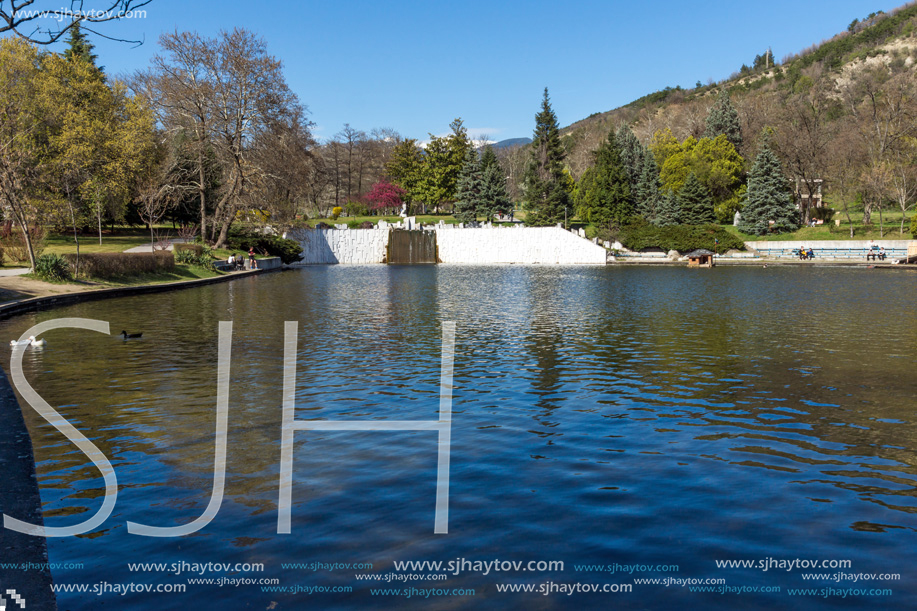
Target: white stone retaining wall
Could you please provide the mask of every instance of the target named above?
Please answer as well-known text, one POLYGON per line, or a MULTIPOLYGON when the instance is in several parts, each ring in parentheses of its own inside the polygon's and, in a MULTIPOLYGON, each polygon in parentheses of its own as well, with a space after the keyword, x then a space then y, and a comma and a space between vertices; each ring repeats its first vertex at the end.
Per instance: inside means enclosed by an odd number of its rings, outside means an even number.
POLYGON ((443 263, 462 264, 551 264, 574 265, 586 264, 605 265, 607 252, 604 248, 559 227, 501 227, 459 228, 448 225, 438 225, 436 229, 439 258, 443 263))
POLYGON ((298 241, 303 249, 302 264, 361 264, 382 263, 385 257, 388 241, 389 229, 377 229, 300 229, 287 232, 284 237, 298 241))
MULTIPOLYGON (((604 265, 606 261, 606 250, 597 244, 557 227, 497 227, 463 228, 452 225, 441 224, 436 227, 438 255, 441 262, 456 264, 527 264, 604 265)), ((283 236, 298 241, 303 248, 302 264, 363 264, 382 263, 386 255, 389 227, 381 229, 303 229, 290 231, 283 236)))

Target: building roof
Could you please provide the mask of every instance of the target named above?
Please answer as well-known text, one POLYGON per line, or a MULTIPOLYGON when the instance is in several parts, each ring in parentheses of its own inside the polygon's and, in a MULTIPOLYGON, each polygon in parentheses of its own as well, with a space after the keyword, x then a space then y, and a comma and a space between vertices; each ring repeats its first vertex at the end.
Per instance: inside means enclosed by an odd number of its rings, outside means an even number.
POLYGON ((704 249, 697 249, 685 255, 690 258, 695 257, 707 256, 711 256, 715 254, 714 252, 704 249))

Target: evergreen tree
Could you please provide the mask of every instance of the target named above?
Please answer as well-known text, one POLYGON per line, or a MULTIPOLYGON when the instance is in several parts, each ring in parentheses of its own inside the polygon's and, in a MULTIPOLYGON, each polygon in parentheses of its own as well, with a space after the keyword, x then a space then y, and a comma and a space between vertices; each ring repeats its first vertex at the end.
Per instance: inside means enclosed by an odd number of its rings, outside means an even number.
POLYGON ((80 27, 80 22, 75 22, 69 31, 69 37, 67 43, 67 47, 64 51, 64 57, 69 61, 73 61, 77 60, 86 62, 92 67, 97 75, 104 78, 103 69, 96 65, 97 55, 93 52, 94 46, 82 31, 80 27))
POLYGON ((716 218, 712 199, 708 190, 701 183, 693 172, 688 177, 678 195, 679 218, 681 223, 691 225, 701 225, 715 222, 716 218))
POLYGON ((570 202, 569 193, 566 188, 566 180, 564 176, 564 163, 565 155, 560 139, 559 129, 556 116, 551 107, 547 89, 545 87, 541 111, 536 116, 536 123, 531 146, 531 155, 524 175, 524 202, 527 213, 527 224, 537 226, 553 225, 563 220, 566 208, 570 202))
POLYGON ((713 139, 722 134, 733 144, 736 149, 740 149, 743 139, 738 114, 730 99, 728 92, 723 90, 715 103, 707 114, 705 137, 713 139))
POLYGON ((628 176, 629 183, 632 193, 635 192, 641 176, 644 162, 644 151, 642 146, 628 125, 624 124, 619 129, 616 135, 616 141, 620 152, 621 160, 624 166, 628 176))
POLYGON ((661 184, 658 167, 651 151, 645 150, 643 156, 644 162, 635 194, 635 207, 637 214, 651 223, 656 224, 661 200, 660 188, 661 184))
POLYGON ((633 202, 627 172, 624 165, 614 132, 610 132, 607 138, 595 153, 595 165, 584 179, 582 188, 577 191, 578 201, 577 211, 581 217, 599 227, 607 227, 614 221, 624 223, 633 213, 633 202))
POLYGON ((422 178, 424 163, 424 156, 415 139, 406 139, 399 142, 392 148, 390 160, 385 164, 386 171, 392 183, 397 185, 406 191, 404 200, 413 211, 413 202, 421 201, 422 197, 418 188, 422 178))
POLYGON ((505 174, 499 163, 495 152, 491 146, 487 146, 481 158, 481 165, 483 176, 482 201, 482 208, 477 212, 491 220, 496 212, 506 213, 512 209, 512 204, 507 193, 505 174))
POLYGON ((464 161, 456 186, 455 217, 464 222, 471 222, 476 220, 480 209, 484 207, 483 194, 483 177, 481 164, 477 152, 473 147, 468 147, 464 161))
POLYGON ((658 212, 654 223, 658 226, 667 226, 678 225, 680 221, 679 210, 679 205, 675 196, 671 192, 667 191, 660 195, 659 202, 658 212))
POLYGON ((741 212, 740 231, 763 236, 770 230, 778 233, 782 232, 795 231, 799 226, 799 216, 779 160, 766 144, 761 149, 749 174, 746 202, 741 212), (769 221, 775 221, 772 226, 769 221))

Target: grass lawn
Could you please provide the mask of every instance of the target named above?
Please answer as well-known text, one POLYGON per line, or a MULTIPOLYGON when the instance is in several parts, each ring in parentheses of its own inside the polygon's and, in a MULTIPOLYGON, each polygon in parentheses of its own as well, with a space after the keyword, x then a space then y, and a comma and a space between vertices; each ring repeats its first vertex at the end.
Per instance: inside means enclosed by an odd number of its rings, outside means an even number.
POLYGON ((885 219, 883 230, 880 234, 879 224, 877 216, 873 215, 873 223, 867 226, 862 225, 862 213, 859 219, 854 218, 854 236, 850 238, 850 226, 844 216, 840 226, 835 226, 834 223, 811 227, 803 227, 795 232, 762 236, 757 236, 743 233, 731 225, 724 226, 728 231, 735 234, 745 241, 812 241, 835 240, 868 240, 872 239, 903 240, 913 239, 907 222, 903 234, 899 232, 901 215, 900 210, 896 215, 888 214, 885 219))
MULTIPOLYGON (((80 253, 98 253, 121 252, 133 247, 145 245, 150 243, 150 236, 149 231, 143 228, 117 228, 112 232, 103 229, 102 242, 100 246, 98 234, 84 234, 79 237, 80 253)), ((76 244, 72 234, 63 234, 51 233, 45 240, 44 254, 63 254, 76 252, 76 244)), ((165 237, 167 228, 163 227, 160 231, 161 236, 165 237)), ((175 237, 174 231, 170 236, 175 237)))

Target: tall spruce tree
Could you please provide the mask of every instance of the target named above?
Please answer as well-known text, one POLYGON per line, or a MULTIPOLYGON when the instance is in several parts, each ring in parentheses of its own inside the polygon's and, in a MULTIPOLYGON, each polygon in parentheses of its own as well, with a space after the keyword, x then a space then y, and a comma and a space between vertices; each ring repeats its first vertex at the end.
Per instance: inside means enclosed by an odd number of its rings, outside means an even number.
POLYGON ((671 191, 666 191, 660 195, 658 210, 655 221, 656 226, 671 226, 680 224, 679 204, 675 195, 671 191))
POLYGON ((580 187, 577 191, 577 210, 579 215, 589 222, 599 227, 607 227, 614 221, 624 223, 633 213, 634 209, 628 177, 614 132, 610 132, 606 139, 595 153, 595 164, 585 176, 580 187))
POLYGON ((771 231, 776 233, 794 231, 799 227, 799 216, 779 160, 766 144, 760 149, 748 178, 748 189, 744 207, 741 211, 740 230, 749 234, 763 235, 771 231), (771 226, 770 221, 775 222, 771 226))
POLYGON ((648 149, 643 152, 643 164, 635 195, 635 209, 638 214, 652 224, 658 224, 658 217, 660 210, 661 196, 660 192, 661 184, 658 167, 652 152, 648 149))
POLYGON ((743 140, 738 114, 730 99, 728 92, 724 88, 716 102, 710 109, 706 118, 706 126, 705 137, 713 139, 722 134, 732 143, 737 150, 741 147, 743 140))
POLYGON ((615 137, 620 153, 621 160, 627 173, 630 187, 632 193, 636 191, 642 172, 644 161, 644 151, 642 146, 628 125, 624 124, 619 129, 615 137))
POLYGON ((497 212, 507 213, 511 210, 512 204, 507 193, 505 173, 500 165, 495 152, 491 146, 486 146, 481 158, 481 166, 483 175, 482 198, 482 206, 478 213, 486 217, 489 222, 497 212))
POLYGON ((541 111, 537 114, 530 157, 524 176, 524 203, 527 213, 526 224, 540 226, 553 225, 563 220, 570 198, 566 186, 567 181, 564 175, 564 164, 565 154, 561 143, 557 118, 551 106, 547 88, 545 87, 541 111))
POLYGON ((678 195, 679 219, 682 224, 693 225, 700 225, 712 223, 716 221, 712 197, 707 189, 698 179, 694 172, 690 173, 678 195))
POLYGON ((80 28, 80 23, 76 22, 70 27, 67 43, 67 47, 64 51, 64 57, 69 61, 79 60, 85 62, 93 68, 93 72, 98 76, 104 78, 104 73, 102 68, 97 65, 97 56, 94 52, 94 46, 80 28))
POLYGON ((475 221, 480 211, 484 207, 483 194, 483 177, 481 163, 474 147, 468 147, 461 171, 456 184, 455 217, 464 222, 470 222, 475 221))

